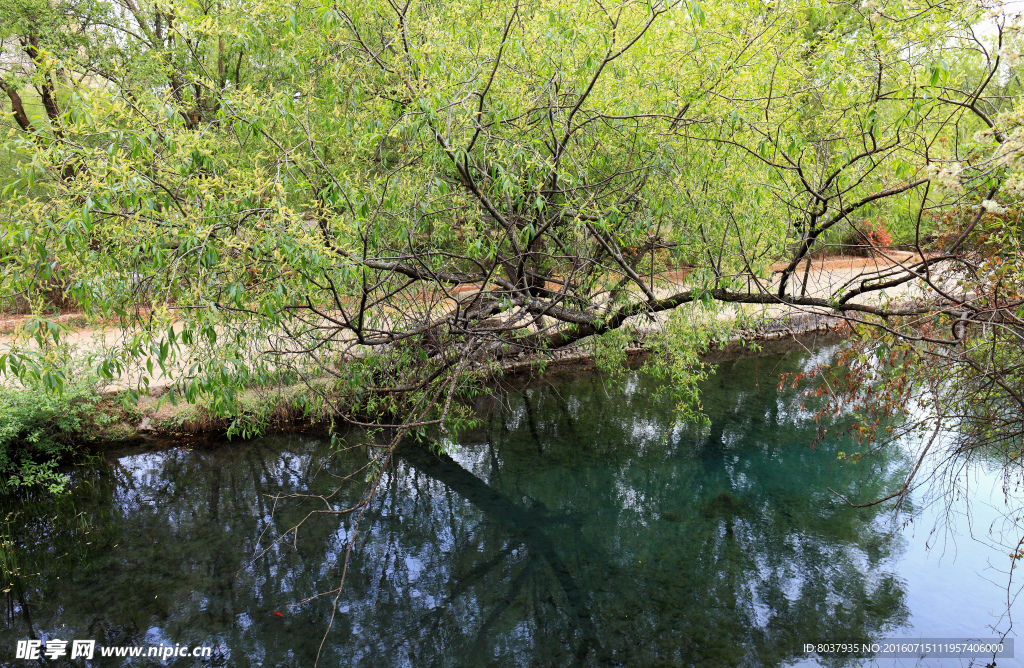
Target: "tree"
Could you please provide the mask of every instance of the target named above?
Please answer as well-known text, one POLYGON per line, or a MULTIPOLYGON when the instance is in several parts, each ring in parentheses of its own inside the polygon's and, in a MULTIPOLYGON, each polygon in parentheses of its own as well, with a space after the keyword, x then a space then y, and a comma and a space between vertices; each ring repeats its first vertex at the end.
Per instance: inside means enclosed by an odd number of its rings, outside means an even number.
MULTIPOLYGON (((159 369, 176 377, 171 400, 206 397, 213 409, 237 415, 240 390, 303 381, 341 419, 360 426, 398 426, 399 432, 458 429, 472 421, 459 399, 478 391, 510 361, 587 343, 617 359, 644 319, 661 319, 652 371, 670 379, 681 399, 693 399, 701 372, 699 354, 747 304, 832 314, 908 344, 963 350, 968 336, 993 345, 992 324, 1012 337, 1018 304, 1014 289, 977 301, 998 260, 1004 287, 1016 275, 992 249, 992 239, 1013 240, 1020 120, 1015 79, 1007 77, 1020 42, 1010 17, 963 2, 772 3, 686 2, 568 4, 541 0, 514 4, 325 3, 311 10, 284 4, 101 5, 102 13, 59 3, 39 30, 43 7, 18 5, 14 32, 64 59, 35 76, 41 100, 64 98, 46 125, 22 126, 15 108, 8 151, 17 164, 7 181, 0 246, 5 292, 41 314, 28 329, 37 339, 0 356, 2 370, 58 389, 68 373, 42 343, 59 340, 60 327, 43 316, 52 284, 92 317, 119 317, 126 330, 118 345, 90 352, 89 364, 108 379, 136 367, 144 387, 159 369), (811 261, 853 234, 868 239, 862 220, 886 218, 915 254, 909 262, 875 247, 889 262, 834 286, 814 284, 811 261), (912 305, 877 296, 911 283, 920 289, 912 305), (922 334, 922 327, 952 327, 950 338, 922 334)), ((959 369, 984 378, 965 358, 959 369)))

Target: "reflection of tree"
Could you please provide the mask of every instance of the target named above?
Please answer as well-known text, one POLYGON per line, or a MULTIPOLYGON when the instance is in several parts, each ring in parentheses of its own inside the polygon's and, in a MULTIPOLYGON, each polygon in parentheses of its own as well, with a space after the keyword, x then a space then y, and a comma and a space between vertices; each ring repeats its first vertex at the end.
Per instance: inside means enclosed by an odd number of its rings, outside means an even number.
MULTIPOLYGON (((9 645, 29 634, 26 624, 18 618, 31 613, 38 628, 58 637, 94 638, 102 645, 199 643, 241 648, 247 646, 238 635, 240 616, 257 616, 266 605, 259 600, 266 591, 290 592, 289 554, 275 562, 250 562, 263 522, 272 520, 266 494, 296 486, 329 457, 329 451, 308 452, 308 442, 296 439, 289 448, 250 446, 136 455, 83 476, 65 497, 31 499, 17 505, 11 529, 23 567, 18 583, 27 590, 23 601, 13 601, 3 635, 9 645)), ((280 624, 267 629, 259 644, 273 641, 280 624)), ((275 606, 292 600, 290 593, 273 597, 275 606)))
MULTIPOLYGON (((510 409, 489 414, 485 445, 466 447, 456 460, 416 450, 402 452, 366 518, 323 665, 712 664, 777 664, 798 655, 801 643, 818 639, 867 639, 906 621, 902 590, 886 569, 891 545, 871 509, 852 509, 835 502, 825 487, 867 495, 887 488, 896 474, 836 462, 837 442, 809 448, 817 428, 775 391, 772 374, 753 377, 753 361, 723 367, 703 393, 710 424, 700 428, 675 423, 671 408, 650 400, 652 388, 639 376, 612 392, 593 378, 505 397, 510 409)), ((335 587, 351 521, 347 516, 321 516, 304 524, 296 542, 277 543, 261 560, 250 557, 323 502, 293 500, 275 505, 268 495, 297 493, 330 494, 361 459, 355 451, 334 457, 327 447, 297 438, 226 449, 141 455, 83 481, 71 492, 76 521, 54 522, 54 508, 22 506, 22 544, 38 577, 25 577, 26 605, 14 601, 0 644, 27 636, 23 610, 44 633, 66 624, 79 638, 92 637, 104 644, 142 644, 158 630, 157 642, 213 643, 228 648, 230 665, 312 665, 331 604, 326 596, 293 610, 287 605, 335 587), (30 541, 44 526, 57 541, 30 541)), ((330 499, 339 509, 356 501, 362 489, 354 482, 330 499)))
POLYGON ((474 467, 485 475, 499 469, 501 476, 488 476, 492 490, 547 509, 550 518, 572 518, 573 530, 549 521, 548 531, 560 536, 561 559, 583 582, 604 655, 625 663, 695 662, 775 664, 793 656, 801 638, 865 639, 906 620, 899 583, 882 566, 891 546, 870 512, 848 509, 829 497, 827 486, 870 493, 886 489, 895 475, 880 475, 865 462, 859 468, 837 463, 835 454, 844 444, 826 442, 811 450, 817 428, 789 405, 790 397, 776 395, 773 379, 781 368, 758 378, 751 372, 759 360, 725 366, 703 393, 710 424, 700 430, 673 424, 671 411, 648 402, 652 388, 636 377, 620 392, 606 392, 600 380, 578 382, 570 394, 557 387, 534 387, 518 399, 520 408, 493 420, 486 436, 501 455, 500 466, 474 467))
MULTIPOLYGON (((473 649, 479 651, 490 642, 485 631, 490 631, 497 620, 521 594, 528 580, 526 576, 534 576, 544 567, 557 583, 558 593, 565 601, 563 609, 569 623, 577 631, 581 641, 575 655, 583 660, 590 649, 599 646, 600 642, 592 620, 586 593, 563 561, 554 543, 547 533, 552 521, 540 507, 524 508, 496 491, 446 455, 434 455, 417 449, 405 452, 403 459, 413 465, 417 471, 425 474, 438 481, 482 511, 487 521, 501 526, 515 546, 521 545, 526 551, 527 561, 519 566, 520 572, 511 582, 510 592, 487 616, 473 643, 473 649)), ((477 580, 489 570, 499 568, 512 549, 505 547, 497 558, 484 563, 485 569, 475 568, 472 576, 460 580, 477 580)))

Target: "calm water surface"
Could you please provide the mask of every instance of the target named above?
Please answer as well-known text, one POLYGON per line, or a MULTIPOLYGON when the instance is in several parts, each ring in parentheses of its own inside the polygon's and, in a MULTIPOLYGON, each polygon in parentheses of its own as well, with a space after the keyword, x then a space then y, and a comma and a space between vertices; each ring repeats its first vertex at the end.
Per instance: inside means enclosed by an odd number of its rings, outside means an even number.
MULTIPOLYGON (((791 393, 776 391, 779 372, 803 369, 806 355, 725 363, 704 388, 705 425, 682 424, 642 375, 613 388, 593 377, 539 385, 485 408, 485 428, 463 440, 450 458, 411 448, 401 453, 361 524, 330 634, 323 644, 321 666, 819 665, 801 649, 807 641, 862 642, 891 637, 992 637, 991 624, 1006 629, 1008 546, 1018 539, 1000 479, 978 467, 946 525, 934 528, 946 509, 921 503, 916 521, 895 520, 887 505, 859 510, 844 505, 828 489, 866 501, 899 487, 909 459, 899 451, 849 465, 836 457, 858 446, 837 436, 816 442, 817 426, 791 393)), ((213 661, 97 660, 88 665, 313 666, 332 613, 334 595, 305 600, 337 588, 353 526, 350 514, 313 514, 284 542, 273 542, 315 510, 347 508, 359 498, 364 477, 344 478, 368 462, 364 447, 336 455, 324 438, 293 436, 246 443, 132 454, 76 474, 73 491, 58 501, 36 498, 6 503, 1 530, 14 542, 13 565, 0 640, 0 665, 14 665, 15 641, 27 638, 95 638, 100 645, 206 644, 219 648, 213 661), (275 498, 293 494, 320 494, 324 499, 275 498)), ((926 662, 879 660, 882 665, 968 665, 956 660, 926 662)), ((868 660, 832 658, 824 665, 866 665, 868 660)))

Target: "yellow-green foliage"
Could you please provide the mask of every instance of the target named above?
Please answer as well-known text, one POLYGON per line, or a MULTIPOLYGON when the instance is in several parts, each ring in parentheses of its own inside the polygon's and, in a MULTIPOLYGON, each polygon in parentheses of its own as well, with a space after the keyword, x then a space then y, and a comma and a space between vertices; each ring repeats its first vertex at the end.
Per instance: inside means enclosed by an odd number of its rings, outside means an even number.
MULTIPOLYGON (((269 0, 178 5, 29 0, 6 5, 0 17, 5 45, 36 38, 39 50, 13 49, 16 65, 1 72, 6 88, 53 93, 60 109, 52 114, 31 98, 32 128, 5 114, 0 213, 0 289, 43 313, 55 289, 91 317, 117 317, 135 326, 91 362, 104 378, 140 364, 142 387, 159 371, 175 370, 174 395, 192 401, 203 395, 228 412, 244 386, 276 383, 283 369, 299 378, 352 358, 352 339, 379 345, 353 374, 369 387, 388 378, 417 388, 411 406, 455 385, 403 335, 413 322, 399 317, 431 288, 402 286, 407 275, 382 276, 382 266, 399 256, 418 271, 515 282, 498 311, 510 319, 533 295, 509 258, 529 258, 531 270, 575 281, 562 305, 583 315, 562 325, 601 331, 613 308, 642 296, 636 278, 610 276, 608 253, 629 254, 654 238, 662 248, 635 261, 646 276, 685 262, 696 265, 686 279, 709 312, 724 292, 770 279, 772 266, 802 244, 834 242, 854 219, 880 215, 897 221, 905 242, 916 232, 921 206, 941 208, 972 197, 989 179, 1018 178, 1014 151, 991 141, 992 131, 1019 144, 1021 118, 1015 80, 1003 65, 995 84, 1012 94, 992 98, 993 131, 948 95, 982 76, 991 62, 968 37, 975 24, 991 20, 973 2, 896 0, 862 3, 689 0, 674 2, 413 2, 404 11, 382 0, 298 4, 269 0), (339 336, 325 335, 308 318, 333 313, 339 336)), ((54 384, 59 369, 25 345, 0 356, 0 370, 54 384)), ((716 332, 714 315, 674 320, 670 341, 698 348, 716 332)), ((665 369, 683 388, 695 387, 696 362, 679 352, 665 369)), ((470 354, 450 370, 463 384, 487 374, 470 354)), ((995 50, 1014 54, 1020 40, 1003 17, 995 50)), ((541 320, 500 344, 535 343, 541 320)), ((454 334, 434 347, 476 344, 454 334)))

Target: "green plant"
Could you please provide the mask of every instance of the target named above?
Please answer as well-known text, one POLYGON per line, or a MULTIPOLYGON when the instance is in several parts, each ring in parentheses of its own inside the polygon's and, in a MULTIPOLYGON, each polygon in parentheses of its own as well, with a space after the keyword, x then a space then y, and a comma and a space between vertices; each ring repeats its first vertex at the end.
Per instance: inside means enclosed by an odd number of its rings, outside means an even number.
POLYGON ((58 394, 41 388, 0 389, 0 492, 7 492, 17 487, 41 486, 55 493, 63 490, 66 479, 57 469, 61 461, 71 454, 79 443, 90 438, 89 434, 99 427, 107 426, 117 418, 103 409, 95 385, 87 379, 65 385, 63 392, 58 394))

